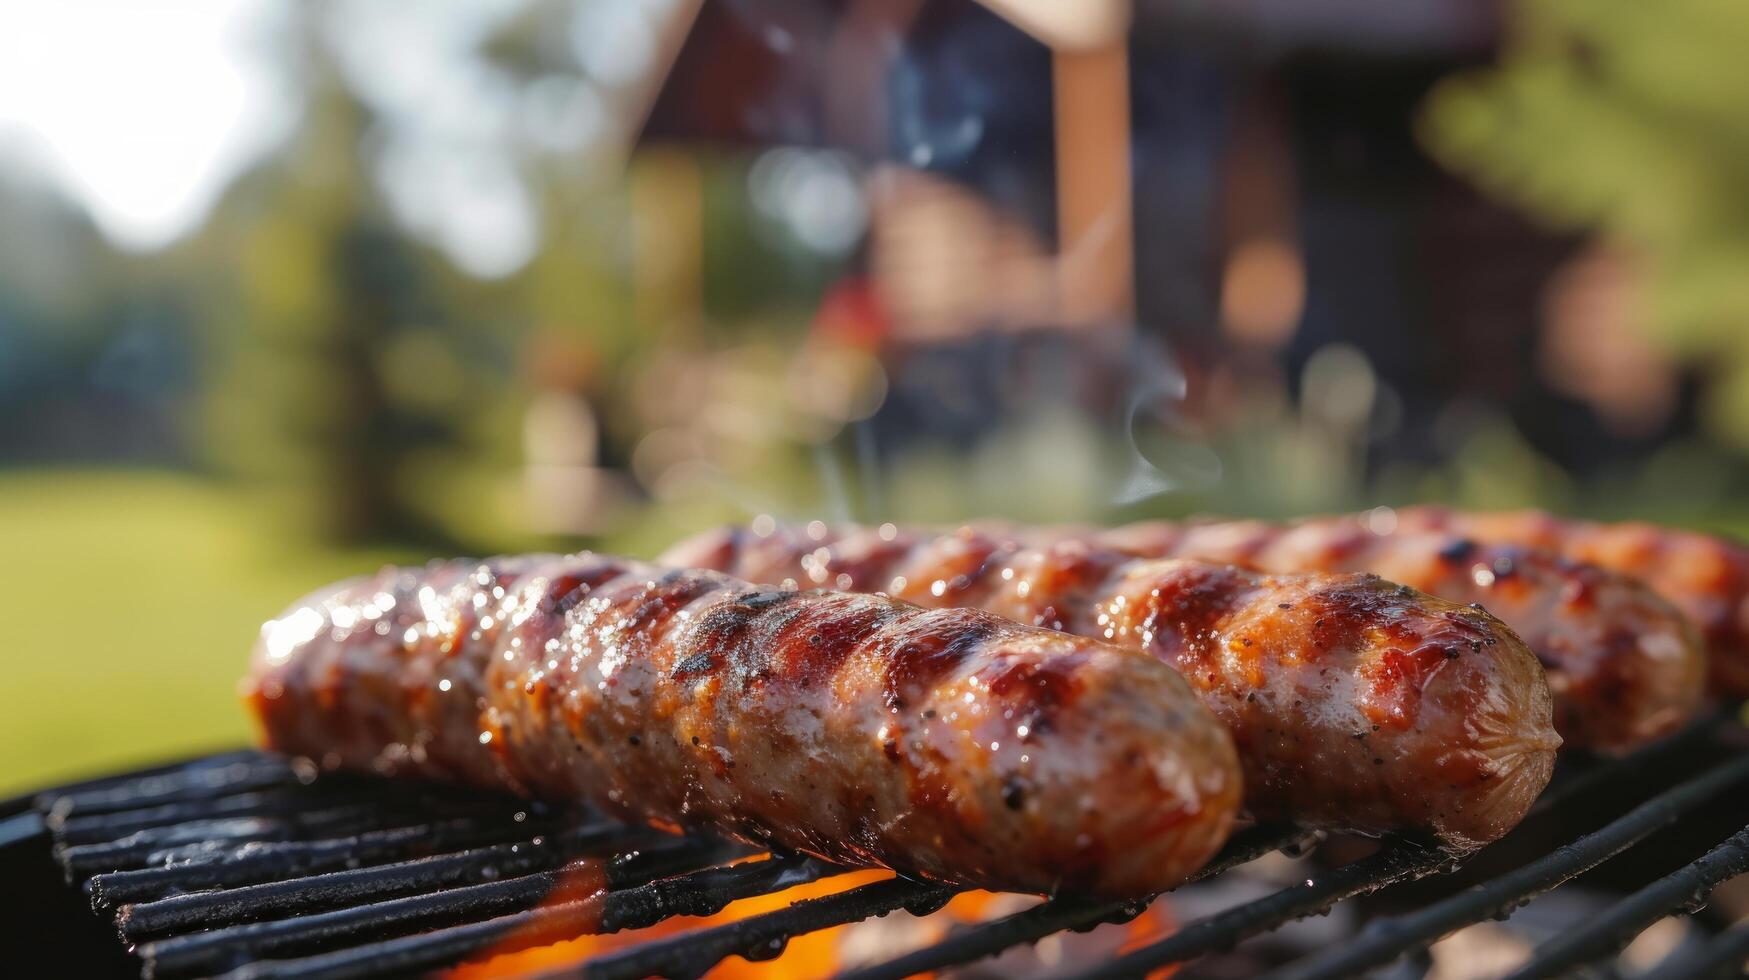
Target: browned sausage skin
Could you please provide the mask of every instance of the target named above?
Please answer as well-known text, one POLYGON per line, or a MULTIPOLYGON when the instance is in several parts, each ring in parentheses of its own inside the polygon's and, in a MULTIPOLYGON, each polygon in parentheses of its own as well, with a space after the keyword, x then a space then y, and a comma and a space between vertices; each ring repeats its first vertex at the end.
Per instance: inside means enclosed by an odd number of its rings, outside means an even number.
POLYGON ((561 800, 586 800, 621 816, 667 827, 688 824, 849 862, 994 888, 1129 897, 1163 891, 1203 863, 1227 836, 1242 791, 1232 740, 1173 671, 1115 646, 1022 626, 973 610, 924 610, 887 597, 756 588, 724 576, 580 554, 447 563, 347 582, 305 599, 265 627, 244 692, 273 749, 320 759, 327 766, 436 777, 561 800))
POLYGON ((1425 505, 1396 511, 1398 527, 1404 530, 1441 530, 1492 544, 1513 544, 1547 549, 1567 557, 1639 578, 1682 610, 1699 629, 1710 654, 1710 685, 1715 694, 1735 698, 1749 697, 1749 547, 1731 539, 1703 533, 1665 528, 1640 522, 1604 523, 1567 519, 1539 511, 1469 513, 1425 505))
POLYGON ((783 583, 831 581, 838 587, 882 591, 926 605, 976 607, 1013 619, 1145 649, 1177 668, 1233 732, 1246 773, 1247 806, 1258 816, 1291 818, 1309 825, 1373 832, 1428 832, 1452 846, 1466 847, 1496 839, 1519 820, 1547 782, 1558 745, 1543 669, 1507 627, 1487 615, 1364 575, 1268 577, 1197 561, 1134 561, 1120 553, 1072 541, 1034 550, 987 528, 937 535, 888 528, 881 530, 847 528, 816 535, 784 527, 765 537, 741 529, 704 535, 671 550, 667 559, 720 566, 746 578, 783 583))
POLYGON ((1698 634, 1681 611, 1638 580, 1537 547, 1487 541, 1431 530, 1416 531, 1355 517, 1331 517, 1279 525, 1259 521, 1149 522, 1077 535, 1138 557, 1176 557, 1229 562, 1274 573, 1366 571, 1457 602, 1480 604, 1512 626, 1545 665, 1555 699, 1557 727, 1569 746, 1619 753, 1673 731, 1694 715, 1704 701, 1707 656, 1698 634))

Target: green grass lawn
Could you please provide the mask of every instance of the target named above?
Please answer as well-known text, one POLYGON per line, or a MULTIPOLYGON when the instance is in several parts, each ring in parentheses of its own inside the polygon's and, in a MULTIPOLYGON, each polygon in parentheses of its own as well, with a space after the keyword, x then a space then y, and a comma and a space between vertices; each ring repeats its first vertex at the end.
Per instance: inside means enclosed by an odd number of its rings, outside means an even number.
POLYGON ((156 473, 35 471, 0 475, 0 692, 0 795, 109 769, 242 743, 252 734, 234 693, 260 623, 316 585, 380 565, 385 555, 325 552, 286 544, 237 495, 192 477, 156 473))

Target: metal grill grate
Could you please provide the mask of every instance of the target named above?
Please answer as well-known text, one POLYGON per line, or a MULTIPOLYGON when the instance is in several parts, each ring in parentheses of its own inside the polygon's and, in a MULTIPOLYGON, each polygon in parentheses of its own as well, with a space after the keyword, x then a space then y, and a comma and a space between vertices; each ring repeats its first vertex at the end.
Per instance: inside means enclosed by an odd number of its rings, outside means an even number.
MULTIPOLYGON (((273 978, 401 975, 585 935, 644 928, 678 916, 712 915, 735 901, 825 879, 847 870, 793 854, 761 856, 745 847, 699 836, 675 837, 585 813, 484 794, 345 776, 316 778, 285 760, 252 753, 234 753, 37 794, 0 811, 0 854, 52 846, 61 871, 115 927, 145 977, 273 978)), ((1391 842, 1259 898, 1237 902, 1105 961, 1070 965, 1084 977, 1128 977, 1205 956, 1345 902, 1367 903, 1366 923, 1349 941, 1281 965, 1271 977, 1298 980, 1351 976, 1421 954, 1439 938, 1472 923, 1504 917, 1536 896, 1597 868, 1629 865, 1614 903, 1536 949, 1514 978, 1562 976, 1610 957, 1655 921, 1701 907, 1715 886, 1749 869, 1749 759, 1736 726, 1715 718, 1625 759, 1564 761, 1562 774, 1517 832, 1466 861, 1408 842, 1391 842)), ((560 969, 556 975, 601 978, 701 975, 729 956, 769 960, 800 934, 890 913, 928 914, 958 892, 949 885, 890 879, 792 903, 774 911, 652 939, 560 969)), ((855 980, 884 980, 963 966, 1055 934, 1134 919, 1147 903, 1098 903, 1064 897, 951 932, 945 940, 845 974, 855 980)), ((1739 974, 1749 950, 1749 928, 1719 929, 1656 966, 1659 979, 1739 974)), ((1320 845, 1320 835, 1267 825, 1241 832, 1198 879, 1209 879, 1278 851, 1300 854, 1320 845)))

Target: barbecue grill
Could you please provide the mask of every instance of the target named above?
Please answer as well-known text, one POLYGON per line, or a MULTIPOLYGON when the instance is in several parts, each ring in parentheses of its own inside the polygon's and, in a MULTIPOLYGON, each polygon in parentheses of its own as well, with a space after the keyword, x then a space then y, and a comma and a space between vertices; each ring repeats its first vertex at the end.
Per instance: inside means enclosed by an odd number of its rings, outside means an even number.
MULTIPOLYGON (((895 878, 863 882, 724 923, 690 924, 682 917, 716 915, 736 901, 829 884, 849 869, 700 836, 677 836, 507 797, 342 774, 320 774, 310 764, 252 752, 232 752, 44 791, 0 809, 0 865, 11 901, 5 916, 15 957, 51 948, 60 975, 259 978, 403 976, 588 935, 618 934, 626 941, 576 962, 539 961, 538 975, 599 978, 698 977, 730 957, 775 959, 796 936, 875 917, 931 914, 959 891, 950 885, 895 878)), ((1749 868, 1749 738, 1725 716, 1714 716, 1624 759, 1569 758, 1528 819, 1506 839, 1463 860, 1412 841, 1330 840, 1292 827, 1260 826, 1242 831, 1204 872, 1167 901, 1191 898, 1279 850, 1300 857, 1304 879, 1140 938, 1113 958, 1061 964, 1063 974, 1128 978, 1180 963, 1186 975, 1222 975, 1222 958, 1256 947, 1291 923, 1344 905, 1359 925, 1346 940, 1294 955, 1252 954, 1274 980, 1347 977, 1387 967, 1407 977, 1426 970, 1429 945, 1464 926, 1509 916, 1532 899, 1569 883, 1601 898, 1584 919, 1538 945, 1513 978, 1610 974, 1616 953, 1658 920, 1678 915, 1692 937, 1651 971, 1658 979, 1740 974, 1749 951, 1749 931, 1705 904, 1716 886, 1749 868)), ((985 921, 957 925, 944 939, 876 961, 844 965, 854 980, 881 980, 962 968, 1056 934, 1136 918, 1149 903, 1102 903, 1061 897, 985 921)))

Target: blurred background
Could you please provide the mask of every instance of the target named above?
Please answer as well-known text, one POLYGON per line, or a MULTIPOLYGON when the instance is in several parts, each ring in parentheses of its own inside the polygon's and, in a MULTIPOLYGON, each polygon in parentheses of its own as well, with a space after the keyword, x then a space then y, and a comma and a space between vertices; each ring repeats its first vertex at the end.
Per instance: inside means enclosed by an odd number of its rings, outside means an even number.
POLYGON ((394 559, 587 545, 643 555, 710 523, 749 518, 949 521, 989 514, 1055 522, 1219 513, 1271 516, 1426 501, 1649 518, 1728 531, 1749 526, 1749 5, 1723 0, 1325 0, 496 0, 486 3, 248 0, 0 5, 0 609, 6 616, 0 790, 244 740, 232 688, 259 623, 311 587, 394 559))

